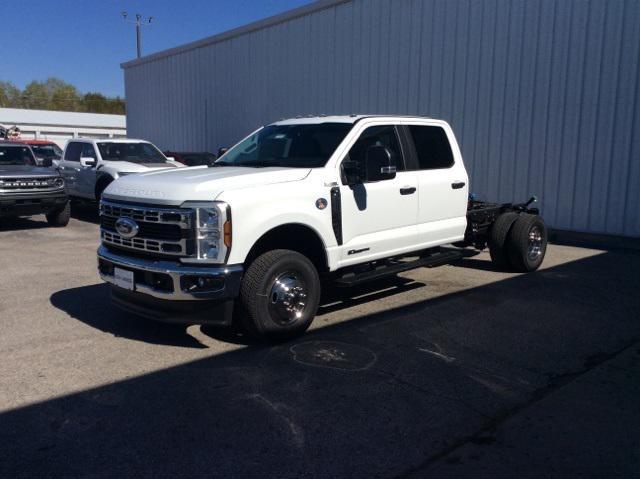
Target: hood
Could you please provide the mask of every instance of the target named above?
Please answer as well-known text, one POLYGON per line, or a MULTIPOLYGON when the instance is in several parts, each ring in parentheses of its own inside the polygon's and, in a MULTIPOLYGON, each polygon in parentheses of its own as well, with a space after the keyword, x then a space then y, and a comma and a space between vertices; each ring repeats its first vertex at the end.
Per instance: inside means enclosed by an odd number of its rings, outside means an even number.
POLYGON ((38 167, 27 165, 0 165, 0 177, 5 178, 20 178, 41 177, 58 176, 59 174, 57 170, 53 168, 38 167))
POLYGON ((237 188, 243 188, 303 180, 309 173, 311 169, 301 168, 289 168, 271 167, 261 168, 239 167, 203 167, 178 168, 173 170, 163 170, 122 177, 109 185, 102 195, 106 198, 135 201, 151 200, 157 203, 177 205, 187 201, 209 201, 214 199, 226 190, 237 188))
POLYGON ((119 171, 135 173, 147 172, 162 169, 172 169, 178 167, 178 165, 174 163, 139 163, 124 161, 105 161, 103 167, 114 167, 119 171))

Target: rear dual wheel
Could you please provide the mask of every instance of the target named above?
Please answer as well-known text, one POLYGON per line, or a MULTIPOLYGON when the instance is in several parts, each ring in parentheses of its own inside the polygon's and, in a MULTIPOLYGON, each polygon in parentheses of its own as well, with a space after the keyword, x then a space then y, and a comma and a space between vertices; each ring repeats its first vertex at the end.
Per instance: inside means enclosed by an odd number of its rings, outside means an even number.
POLYGON ((545 223, 539 215, 521 214, 515 222, 509 235, 509 240, 507 246, 509 262, 516 271, 523 272, 535 271, 541 264, 546 253, 547 239, 547 231, 545 223))
POLYGON ((513 269, 519 272, 528 272, 536 270, 541 265, 546 253, 547 239, 547 231, 545 223, 540 216, 523 213, 507 212, 498 217, 491 229, 488 242, 492 261, 498 269, 513 269))

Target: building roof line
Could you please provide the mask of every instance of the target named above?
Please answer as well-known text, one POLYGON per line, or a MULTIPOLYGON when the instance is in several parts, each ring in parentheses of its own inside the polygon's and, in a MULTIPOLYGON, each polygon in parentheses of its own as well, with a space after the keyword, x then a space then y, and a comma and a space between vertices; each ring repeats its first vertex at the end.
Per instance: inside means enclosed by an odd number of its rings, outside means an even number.
POLYGON ((137 66, 171 56, 225 41, 237 37, 259 30, 282 23, 345 3, 350 2, 354 0, 318 0, 318 1, 260 20, 199 40, 151 54, 140 58, 121 63, 121 68, 125 69, 137 66))
POLYGON ((74 112, 47 110, 16 109, 14 108, 0 108, 0 124, 5 125, 25 124, 43 126, 55 126, 101 128, 126 128, 126 119, 125 115, 104 114, 79 112, 74 112))

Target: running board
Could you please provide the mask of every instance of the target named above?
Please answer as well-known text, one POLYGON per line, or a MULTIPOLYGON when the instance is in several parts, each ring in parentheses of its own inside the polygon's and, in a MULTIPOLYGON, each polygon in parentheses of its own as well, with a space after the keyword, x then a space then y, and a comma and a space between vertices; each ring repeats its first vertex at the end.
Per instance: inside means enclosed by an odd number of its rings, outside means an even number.
POLYGON ((347 273, 335 280, 335 286, 344 287, 352 286, 371 281, 387 276, 422 267, 427 267, 431 268, 447 264, 462 258, 464 254, 460 251, 454 250, 443 250, 412 261, 380 265, 374 269, 361 272, 353 272, 347 273))

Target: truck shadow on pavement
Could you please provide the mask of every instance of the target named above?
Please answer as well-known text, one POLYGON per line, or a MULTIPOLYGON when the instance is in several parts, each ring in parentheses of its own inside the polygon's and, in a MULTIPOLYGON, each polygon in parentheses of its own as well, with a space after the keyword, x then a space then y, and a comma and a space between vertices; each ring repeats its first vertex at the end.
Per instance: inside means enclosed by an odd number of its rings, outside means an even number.
POLYGON ((101 223, 98 211, 98 206, 96 203, 88 202, 81 202, 73 201, 71 205, 71 215, 72 217, 81 221, 97 224, 101 223))
POLYGON ((44 215, 37 215, 30 217, 6 217, 0 218, 0 231, 8 231, 12 230, 14 231, 38 229, 51 227, 48 223, 44 215))
MULTIPOLYGON (((116 336, 154 344, 199 348, 208 347, 186 332, 186 325, 172 324, 153 321, 119 310, 110 303, 108 284, 103 283, 64 290, 54 293, 50 298, 51 304, 75 319, 99 330, 116 336)), ((393 277, 373 283, 349 289, 329 288, 324 292, 317 315, 326 314, 330 312, 398 294, 424 286, 424 284, 407 278, 393 277)), ((201 327, 202 331, 212 338, 227 342, 248 345, 257 343, 250 338, 242 335, 234 328, 212 327, 201 327)))
MULTIPOLYGON (((403 477, 438 472, 445 477, 512 477, 517 473, 521 477, 585 477, 612 467, 621 476, 638 474, 633 454, 640 442, 640 412, 635 408, 626 409, 628 429, 612 437, 601 433, 602 423, 585 418, 572 434, 550 429, 535 454, 528 451, 531 444, 513 444, 495 433, 496 426, 640 339, 640 301, 638 294, 640 256, 609 252, 539 271, 314 330, 291 343, 269 346, 251 346, 6 412, 0 414, 0 477, 38 476, 163 477, 403 477), (462 446, 473 443, 492 450, 499 461, 477 468, 483 449, 471 456, 458 453, 462 446), (627 452, 628 461, 607 464, 610 448, 627 452)), ((94 322, 73 303, 78 292, 104 309, 102 285, 54 294, 52 303, 87 323, 103 329, 113 312, 94 322)))

